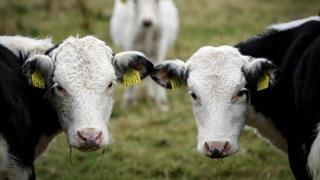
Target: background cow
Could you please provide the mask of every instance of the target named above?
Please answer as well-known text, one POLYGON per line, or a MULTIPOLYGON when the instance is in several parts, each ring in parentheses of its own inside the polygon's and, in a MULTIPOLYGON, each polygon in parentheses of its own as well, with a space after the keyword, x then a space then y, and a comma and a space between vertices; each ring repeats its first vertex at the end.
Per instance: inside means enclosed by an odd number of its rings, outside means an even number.
MULTIPOLYGON (((115 0, 114 10, 112 15, 110 28, 113 41, 117 46, 125 50, 136 50, 144 52, 150 59, 154 63, 159 63, 165 60, 168 48, 175 41, 178 30, 178 15, 177 10, 172 0, 115 0)), ((150 80, 147 81, 147 94, 154 99, 159 108, 163 110, 167 109, 166 103, 167 99, 165 89, 159 86, 157 86, 150 80)), ((137 87, 132 87, 127 89, 123 97, 123 105, 125 106, 134 101, 137 91, 137 87)))
POLYGON ((238 149, 239 137, 245 123, 254 127, 273 144, 288 154, 291 168, 297 179, 309 179, 308 166, 314 179, 320 179, 320 137, 318 133, 320 98, 320 17, 316 16, 272 26, 263 35, 255 36, 234 46, 213 47, 209 46, 202 48, 192 55, 186 63, 178 60, 171 62, 165 62, 155 67, 156 71, 152 76, 157 83, 169 89, 187 85, 193 101, 193 108, 198 128, 198 150, 211 158, 221 158, 235 153, 238 149))
POLYGON ((116 81, 122 82, 128 71, 135 70, 140 75, 139 80, 145 77, 154 67, 141 52, 124 52, 114 55, 109 47, 102 41, 92 36, 88 36, 81 38, 71 36, 58 45, 54 45, 50 39, 39 40, 17 36, 0 36, 0 179, 6 178, 13 179, 35 179, 35 174, 33 165, 34 161, 47 147, 52 138, 63 130, 67 135, 69 145, 82 151, 94 151, 107 145, 109 141, 109 135, 107 127, 113 103, 111 95, 116 81))

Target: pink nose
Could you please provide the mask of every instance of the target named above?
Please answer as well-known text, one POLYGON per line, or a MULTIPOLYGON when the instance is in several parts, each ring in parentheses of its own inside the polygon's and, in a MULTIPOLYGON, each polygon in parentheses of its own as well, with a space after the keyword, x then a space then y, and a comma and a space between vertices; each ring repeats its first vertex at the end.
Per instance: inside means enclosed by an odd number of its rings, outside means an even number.
POLYGON ((204 146, 205 146, 206 155, 211 158, 222 158, 227 156, 230 149, 230 145, 228 141, 207 141, 204 146))
POLYGON ((96 150, 100 148, 100 145, 103 139, 102 132, 101 130, 98 130, 94 128, 84 128, 86 129, 82 129, 78 131, 77 131, 80 147, 83 150, 89 151, 96 150))

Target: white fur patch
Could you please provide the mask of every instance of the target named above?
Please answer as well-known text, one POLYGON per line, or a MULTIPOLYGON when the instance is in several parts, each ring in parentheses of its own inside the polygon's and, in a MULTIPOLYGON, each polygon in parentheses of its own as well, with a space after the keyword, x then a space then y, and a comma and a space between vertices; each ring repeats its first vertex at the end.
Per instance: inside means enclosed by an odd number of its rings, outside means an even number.
POLYGON ((241 55, 239 51, 235 48, 230 46, 215 47, 207 46, 201 48, 189 58, 186 64, 189 71, 188 86, 191 92, 197 96, 197 98, 193 100, 193 111, 195 115, 198 129, 198 150, 203 153, 205 153, 204 145, 206 141, 226 141, 229 143, 230 147, 228 154, 235 153, 238 149, 238 142, 241 131, 245 123, 244 116, 246 105, 245 98, 241 98, 238 102, 232 104, 232 98, 240 89, 244 88, 245 84, 244 76, 241 70, 243 66, 249 62, 249 57, 241 55))
POLYGON ((56 107, 60 120, 61 125, 68 135, 69 144, 73 147, 79 147, 78 137, 77 132, 86 128, 92 128, 102 132, 102 139, 101 146, 108 144, 108 133, 107 126, 110 116, 113 104, 111 93, 108 89, 108 85, 116 79, 115 70, 111 62, 112 58, 112 50, 102 41, 92 36, 86 36, 82 38, 74 37, 69 37, 60 44, 57 50, 50 54, 54 57, 55 67, 53 81, 65 90, 62 94, 56 93, 54 104, 56 107))
POLYGON ((16 162, 12 160, 9 164, 8 169, 7 176, 9 180, 27 180, 29 177, 31 173, 31 169, 23 168, 22 168, 17 164, 16 163, 16 162))
POLYGON ((310 152, 308 158, 308 163, 307 163, 309 171, 312 176, 314 180, 320 180, 320 132, 320 125, 318 125, 317 130, 317 135, 315 139, 312 144, 310 152))
POLYGON ((282 31, 295 28, 302 25, 303 24, 310 21, 320 21, 320 16, 312 16, 310 17, 309 17, 302 19, 292 21, 285 23, 281 23, 270 26, 268 29, 273 29, 277 30, 282 31))
POLYGON ((0 137, 0 179, 5 179, 8 166, 8 146, 6 142, 2 137, 1 135, 0 137))
POLYGON ((50 144, 54 137, 61 133, 61 131, 60 131, 55 134, 49 137, 44 135, 40 135, 42 136, 40 137, 35 149, 35 159, 38 159, 39 157, 40 156, 47 150, 50 144))
POLYGON ((27 37, 19 36, 0 36, 0 44, 1 44, 9 49, 18 57, 21 52, 24 56, 26 55, 43 54, 49 49, 55 45, 52 42, 51 38, 41 39, 35 39, 27 37))
MULTIPOLYGON (((163 65, 169 64, 173 63, 174 64, 178 67, 184 68, 186 65, 184 61, 178 59, 175 59, 171 60, 167 60, 161 63, 163 65)), ((156 63, 155 65, 157 65, 156 63)))
POLYGON ((263 138, 265 140, 286 154, 288 149, 286 140, 276 128, 273 124, 272 121, 261 114, 256 112, 252 106, 250 105, 247 110, 246 117, 246 124, 252 127, 256 128, 258 135, 261 135, 263 138))
POLYGON ((17 164, 15 160, 16 158, 8 153, 8 146, 6 142, 3 137, 0 136, 0 179, 19 180, 27 180, 31 173, 31 170, 29 169, 22 168, 17 164))

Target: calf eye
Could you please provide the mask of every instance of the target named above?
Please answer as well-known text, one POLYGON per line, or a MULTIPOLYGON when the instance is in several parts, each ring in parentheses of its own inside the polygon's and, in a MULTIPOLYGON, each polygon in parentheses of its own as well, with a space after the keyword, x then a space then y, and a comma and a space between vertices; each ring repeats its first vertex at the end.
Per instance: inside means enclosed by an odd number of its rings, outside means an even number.
POLYGON ((64 91, 64 87, 63 89, 59 84, 58 86, 57 84, 56 89, 61 92, 64 91))
POLYGON ((195 100, 197 99, 197 97, 195 93, 194 92, 190 92, 191 97, 195 100))
POLYGON ((113 82, 111 82, 108 86, 109 89, 112 88, 113 84, 113 82))
POLYGON ((248 90, 246 89, 240 89, 242 90, 238 91, 237 96, 242 96, 247 94, 248 92, 248 90))
POLYGON ((55 87, 55 91, 58 95, 63 96, 64 96, 66 91, 65 90, 63 87, 57 84, 55 84, 54 87, 55 87))
POLYGON ((232 102, 233 103, 234 103, 240 100, 241 98, 242 100, 243 95, 247 95, 249 91, 247 89, 243 88, 244 89, 239 90, 236 95, 233 96, 231 100, 232 102))

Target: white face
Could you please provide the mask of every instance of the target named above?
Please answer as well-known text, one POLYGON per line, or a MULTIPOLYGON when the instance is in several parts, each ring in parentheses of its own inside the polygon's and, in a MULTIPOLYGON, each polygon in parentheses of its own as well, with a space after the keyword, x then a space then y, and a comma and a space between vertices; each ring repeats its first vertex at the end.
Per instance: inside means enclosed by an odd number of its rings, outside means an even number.
POLYGON ((111 113, 113 102, 111 94, 113 89, 113 82, 116 78, 114 67, 112 65, 112 50, 101 41, 91 37, 81 39, 69 38, 64 41, 54 53, 55 59, 55 66, 53 74, 53 100, 59 116, 61 125, 66 132, 70 145, 85 150, 95 150, 101 146, 105 146, 108 142, 108 134, 107 126, 111 113), (84 139, 91 139, 91 142, 84 139))
POLYGON ((32 56, 28 59, 23 67, 23 71, 31 83, 32 79, 31 73, 38 72, 45 82, 44 90, 46 90, 48 96, 56 110, 59 117, 60 123, 67 135, 70 146, 77 148, 84 151, 92 151, 104 146, 109 142, 109 135, 107 127, 113 105, 112 94, 114 81, 123 82, 124 75, 129 69, 133 69, 139 72, 141 79, 147 76, 153 69, 153 65, 142 53, 134 51, 121 52, 113 56, 112 51, 104 42, 92 36, 87 36, 83 38, 70 37, 63 41, 59 46, 54 48, 49 51, 48 55, 40 54, 32 56))
POLYGON ((148 28, 154 26, 156 26, 159 22, 159 14, 158 16, 159 10, 159 6, 160 0, 132 0, 134 5, 135 13, 137 17, 137 23, 142 26, 148 28))
POLYGON ((240 135, 245 123, 245 114, 247 106, 249 90, 245 88, 254 86, 256 91, 257 78, 258 80, 262 74, 268 74, 273 82, 274 74, 274 65, 265 59, 261 58, 252 58, 241 54, 236 48, 229 46, 214 47, 208 46, 200 49, 190 57, 190 59, 185 63, 179 60, 173 61, 166 61, 156 66, 154 72, 150 75, 157 83, 169 89, 173 88, 170 81, 174 80, 180 84, 184 84, 188 86, 189 92, 192 98, 193 111, 195 116, 198 129, 198 140, 197 149, 202 153, 212 158, 221 158, 236 152, 239 147, 238 143, 240 135))
POLYGON ((187 65, 189 72, 189 77, 187 82, 192 100, 193 109, 198 129, 198 140, 197 149, 201 152, 209 156, 216 157, 222 157, 236 152, 239 146, 238 143, 241 131, 245 123, 244 115, 247 104, 245 89, 246 82, 241 68, 248 62, 248 58, 241 55, 236 49, 227 46, 218 48, 208 47, 204 47, 199 50, 188 60, 187 65), (209 149, 217 149, 221 152, 216 151, 216 154, 212 154, 209 149))

